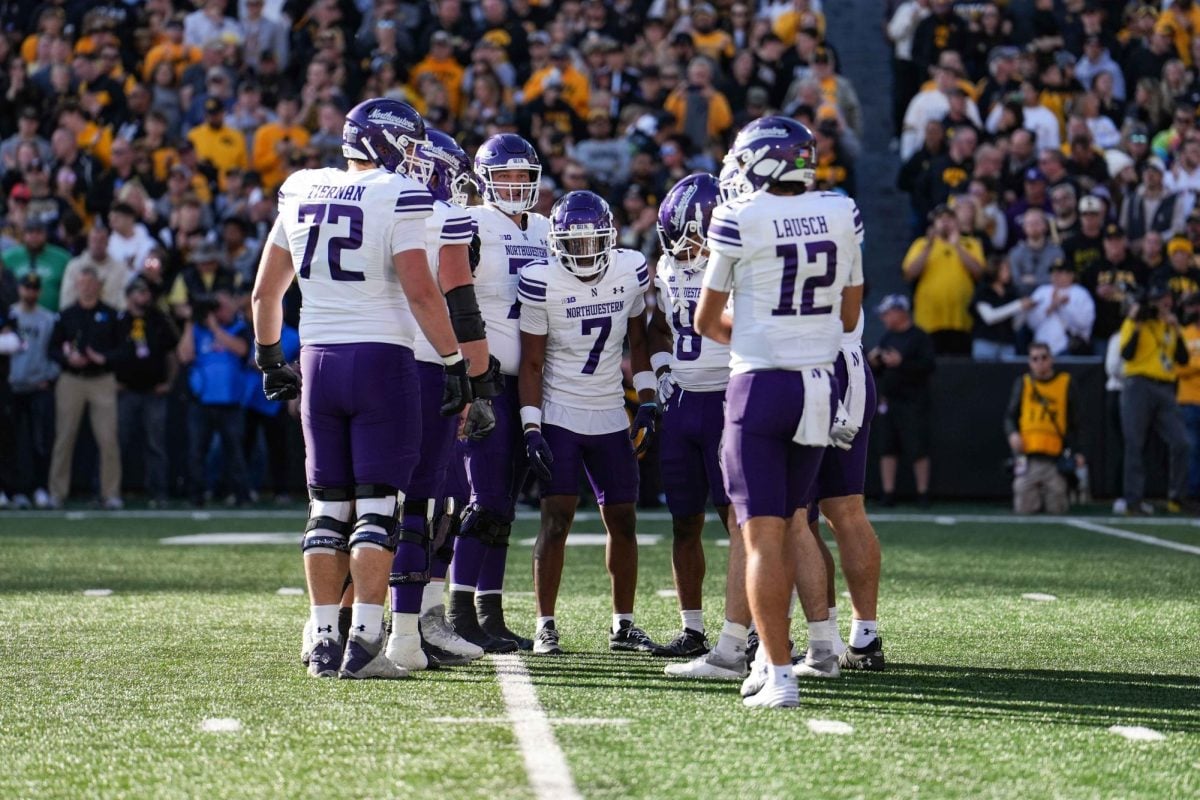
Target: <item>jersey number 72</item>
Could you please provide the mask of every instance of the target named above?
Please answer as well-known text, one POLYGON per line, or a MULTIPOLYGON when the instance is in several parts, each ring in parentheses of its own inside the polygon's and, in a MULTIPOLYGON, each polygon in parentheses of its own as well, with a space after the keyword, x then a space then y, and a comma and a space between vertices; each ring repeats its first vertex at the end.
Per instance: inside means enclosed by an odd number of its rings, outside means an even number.
POLYGON ((331 279, 337 281, 365 281, 365 273, 341 269, 342 252, 359 249, 362 245, 363 212, 361 208, 353 205, 339 204, 308 203, 299 205, 298 223, 306 223, 306 217, 312 217, 308 236, 299 271, 299 278, 310 279, 312 263, 320 235, 322 221, 332 225, 344 219, 349 219, 349 235, 330 238, 326 249, 331 279))

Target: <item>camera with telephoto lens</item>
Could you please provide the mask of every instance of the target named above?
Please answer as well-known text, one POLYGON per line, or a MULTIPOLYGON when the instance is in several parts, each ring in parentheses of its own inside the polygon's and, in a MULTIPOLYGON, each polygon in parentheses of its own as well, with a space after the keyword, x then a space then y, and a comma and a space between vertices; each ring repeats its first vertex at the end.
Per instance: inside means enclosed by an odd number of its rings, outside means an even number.
POLYGON ((216 311, 219 305, 215 296, 210 294, 204 294, 195 296, 191 301, 192 317, 195 322, 200 323, 204 323, 208 317, 216 311))

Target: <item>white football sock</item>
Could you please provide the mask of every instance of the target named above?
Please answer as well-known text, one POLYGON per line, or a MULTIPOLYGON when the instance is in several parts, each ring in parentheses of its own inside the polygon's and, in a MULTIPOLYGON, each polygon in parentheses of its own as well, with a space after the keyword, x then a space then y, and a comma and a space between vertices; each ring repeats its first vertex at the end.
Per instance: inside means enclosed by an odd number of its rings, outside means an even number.
POLYGON ((372 641, 381 637, 384 608, 382 604, 356 603, 352 605, 351 632, 372 641))
POLYGON ((407 635, 415 635, 419 634, 419 615, 410 613, 401 613, 393 612, 392 617, 392 636, 407 635))
POLYGON ((536 622, 536 630, 539 631, 546 627, 556 628, 555 616, 551 615, 552 616, 538 616, 536 622))
POLYGON ((832 650, 832 643, 828 638, 828 621, 808 622, 808 650, 817 659, 826 657, 832 650))
POLYGON ((615 633, 619 631, 621 626, 621 621, 628 621, 632 626, 634 619, 634 615, 631 613, 622 614, 614 613, 612 616, 612 632, 615 633))
POLYGON ((727 658, 744 657, 747 644, 748 628, 732 621, 725 620, 717 643, 714 649, 727 658))
POLYGON ((878 636, 877 622, 874 620, 865 620, 853 619, 851 628, 850 645, 856 648, 863 648, 870 644, 878 636))
POLYGON ((768 683, 783 684, 789 683, 795 680, 792 670, 792 665, 789 663, 781 666, 771 665, 768 671, 768 683))
POLYGON ((703 611, 699 609, 694 610, 681 610, 680 614, 682 622, 684 628, 703 633, 705 632, 703 617, 703 611))
POLYGON ((421 612, 424 613, 436 606, 444 604, 444 591, 445 585, 444 581, 435 581, 431 580, 423 589, 421 604, 421 612))
POLYGON ((338 623, 340 607, 337 603, 328 605, 314 605, 310 607, 310 616, 312 623, 312 636, 315 641, 323 638, 329 638, 336 641, 340 639, 338 623))

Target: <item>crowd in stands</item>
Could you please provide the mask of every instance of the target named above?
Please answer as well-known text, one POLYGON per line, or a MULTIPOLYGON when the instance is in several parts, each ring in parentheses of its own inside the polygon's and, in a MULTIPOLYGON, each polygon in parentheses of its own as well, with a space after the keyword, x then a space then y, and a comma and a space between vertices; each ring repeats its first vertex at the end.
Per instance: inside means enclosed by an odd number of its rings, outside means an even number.
POLYGON ((1120 0, 1039 0, 1029 3, 908 0, 889 3, 885 25, 894 50, 894 143, 902 161, 898 183, 909 198, 912 244, 901 265, 913 289, 915 322, 932 336, 938 353, 994 360, 1025 353, 1031 342, 1045 343, 1054 355, 1103 355, 1133 302, 1154 286, 1165 286, 1181 316, 1184 298, 1200 290, 1200 208, 1195 199, 1200 186, 1200 6, 1190 0, 1151 3, 1120 0))
MULTIPOLYGON (((341 130, 345 111, 365 97, 384 95, 409 101, 431 125, 455 136, 468 152, 495 132, 519 132, 535 144, 544 165, 540 212, 566 191, 589 188, 609 198, 620 225, 620 244, 657 257, 656 204, 674 182, 696 170, 716 171, 733 134, 750 119, 780 110, 811 126, 818 140, 818 187, 854 193, 863 122, 862 107, 827 40, 821 0, 541 0, 312 0, 0 0, 0 382, 0 505, 54 507, 75 493, 116 509, 132 487, 157 504, 173 498, 241 502, 272 494, 285 499, 295 423, 285 408, 264 398, 249 353, 247 293, 275 213, 276 189, 294 169, 341 166, 341 130)), ((286 317, 294 356, 299 295, 291 292, 286 317)))

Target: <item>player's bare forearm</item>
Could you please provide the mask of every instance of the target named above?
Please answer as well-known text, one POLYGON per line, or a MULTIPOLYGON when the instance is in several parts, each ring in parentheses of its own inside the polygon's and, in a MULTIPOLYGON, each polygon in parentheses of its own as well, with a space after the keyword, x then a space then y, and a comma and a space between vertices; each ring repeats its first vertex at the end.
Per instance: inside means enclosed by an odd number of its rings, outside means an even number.
POLYGON ((694 323, 694 327, 697 333, 720 344, 729 344, 732 336, 732 319, 725 311, 730 293, 717 291, 707 288, 702 289, 694 323))
POLYGON ((463 356, 469 361, 468 373, 470 377, 477 377, 486 372, 489 365, 489 353, 486 339, 481 339, 472 342, 460 343, 463 356))
POLYGON ((864 283, 856 286, 847 286, 843 288, 841 307, 841 316, 844 332, 853 332, 857 326, 861 312, 864 289, 864 283))
MULTIPOLYGON (((631 371, 635 376, 639 373, 651 371, 650 356, 647 344, 647 324, 644 314, 637 314, 630 317, 627 323, 627 340, 630 351, 630 361, 631 371)), ((655 401, 657 393, 655 388, 638 390, 639 402, 647 403, 655 401)))
POLYGON ((542 403, 542 387, 544 360, 546 348, 547 336, 522 331, 520 335, 521 341, 521 359, 518 376, 518 389, 520 405, 540 408, 542 403))
POLYGON ((437 352, 444 356, 458 351, 458 342, 451 325, 446 303, 430 272, 424 249, 412 249, 393 255, 393 265, 414 316, 423 333, 437 352))
POLYGON ((282 300, 293 279, 293 267, 290 253, 277 245, 269 244, 264 250, 256 277, 251 298, 254 334, 257 341, 267 344, 280 342, 283 320, 282 300))

